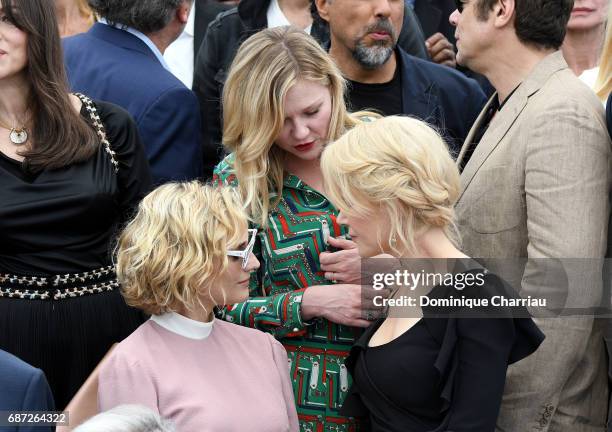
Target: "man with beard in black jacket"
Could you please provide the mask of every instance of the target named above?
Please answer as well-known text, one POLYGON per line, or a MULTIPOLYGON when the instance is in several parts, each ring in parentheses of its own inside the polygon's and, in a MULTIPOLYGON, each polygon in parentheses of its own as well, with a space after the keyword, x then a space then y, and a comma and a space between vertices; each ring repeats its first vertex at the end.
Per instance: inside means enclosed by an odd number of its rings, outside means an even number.
POLYGON ((427 122, 437 128, 448 144, 452 154, 456 156, 472 125, 486 102, 485 96, 476 82, 453 69, 414 57, 405 51, 397 42, 405 8, 402 0, 315 0, 319 17, 330 29, 330 54, 348 81, 349 87, 348 96, 350 109, 354 111, 375 109, 385 115, 408 115, 427 122))

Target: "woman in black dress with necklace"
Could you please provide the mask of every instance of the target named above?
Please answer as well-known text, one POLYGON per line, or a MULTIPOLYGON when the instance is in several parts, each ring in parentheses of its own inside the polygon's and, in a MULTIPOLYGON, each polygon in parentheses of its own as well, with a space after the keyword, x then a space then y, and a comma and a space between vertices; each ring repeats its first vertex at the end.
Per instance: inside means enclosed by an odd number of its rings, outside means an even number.
POLYGON ((54 393, 57 409, 64 407, 112 344, 130 334, 143 321, 140 313, 126 306, 119 292, 111 260, 112 238, 130 210, 151 187, 150 173, 135 125, 126 112, 110 104, 92 101, 85 96, 69 94, 52 0, 1 0, 0 23, 0 347, 45 372, 54 393))
POLYGON ((388 117, 357 126, 325 149, 321 163, 329 197, 341 209, 337 221, 349 225, 349 234, 356 243, 361 257, 372 257, 385 252, 393 263, 400 257, 405 268, 386 270, 387 260, 373 269, 371 261, 363 263, 364 271, 392 275, 398 270, 406 270, 434 281, 438 274, 451 282, 418 283, 405 288, 394 286, 401 295, 391 295, 401 305, 389 308, 389 316, 371 325, 352 348, 345 365, 355 379, 341 411, 345 415, 367 417, 371 432, 493 432, 500 407, 508 365, 526 357, 536 350, 544 338, 524 307, 511 310, 505 307, 498 307, 499 298, 485 307, 483 300, 491 301, 497 295, 513 300, 516 295, 498 277, 481 268, 463 271, 471 260, 457 248, 453 233, 454 205, 460 189, 459 174, 446 146, 438 134, 423 122, 412 118, 388 117), (421 301, 422 297, 441 302, 466 297, 465 305, 452 303, 447 307, 433 307, 421 301), (414 305, 403 303, 404 297, 414 300, 414 305), (469 300, 478 306, 470 309, 469 300))

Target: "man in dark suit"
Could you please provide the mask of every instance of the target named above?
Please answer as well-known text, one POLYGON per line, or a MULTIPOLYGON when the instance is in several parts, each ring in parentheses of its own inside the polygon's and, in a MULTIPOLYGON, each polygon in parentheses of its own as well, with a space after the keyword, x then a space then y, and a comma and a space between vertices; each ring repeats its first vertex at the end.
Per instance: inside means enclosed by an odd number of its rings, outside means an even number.
POLYGON ((319 16, 330 26, 330 53, 349 82, 349 100, 351 110, 375 109, 386 115, 402 114, 414 116, 437 127, 451 148, 455 156, 486 101, 484 94, 476 82, 450 68, 417 58, 408 54, 397 45, 397 36, 401 27, 404 13, 404 3, 374 0, 364 2, 360 0, 315 0, 319 16))
POLYGON ((179 4, 172 0, 161 0, 155 3, 159 6, 152 11, 150 2, 138 0, 90 0, 91 7, 102 18, 89 32, 64 39, 64 55, 70 82, 73 90, 87 94, 93 98, 112 102, 126 109, 135 119, 144 144, 155 182, 159 183, 172 180, 186 180, 200 177, 202 173, 202 158, 199 108, 196 96, 169 71, 163 57, 163 52, 182 32, 188 18, 192 0, 181 0, 179 4))
MULTIPOLYGON (((7 352, 0 350, 0 411, 20 412, 35 411, 50 411, 54 410, 53 396, 44 374, 41 370, 33 367, 7 352)), ((54 427, 46 427, 33 423, 32 427, 26 426, 10 426, 0 427, 3 432, 52 432, 54 427)))

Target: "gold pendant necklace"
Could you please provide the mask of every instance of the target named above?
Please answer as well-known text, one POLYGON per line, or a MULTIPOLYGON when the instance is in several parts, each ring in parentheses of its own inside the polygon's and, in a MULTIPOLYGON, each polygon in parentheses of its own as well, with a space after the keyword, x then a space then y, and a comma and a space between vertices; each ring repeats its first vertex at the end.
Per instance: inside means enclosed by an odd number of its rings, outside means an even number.
POLYGON ((14 144, 17 146, 20 146, 26 143, 28 139, 28 134, 26 130, 24 125, 24 127, 20 128, 12 128, 10 131, 9 136, 9 140, 14 144))
POLYGON ((28 134, 26 128, 27 121, 20 127, 13 127, 7 126, 0 118, 0 127, 9 130, 9 139, 14 145, 18 146, 22 146, 27 142, 28 138, 28 134))

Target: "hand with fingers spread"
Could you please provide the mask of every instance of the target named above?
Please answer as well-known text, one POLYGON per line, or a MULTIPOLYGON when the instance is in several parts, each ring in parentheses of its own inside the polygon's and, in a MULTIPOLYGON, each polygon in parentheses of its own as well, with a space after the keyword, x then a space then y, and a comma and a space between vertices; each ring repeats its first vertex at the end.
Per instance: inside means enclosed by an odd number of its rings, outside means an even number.
POLYGON ((454 68, 456 67, 456 56, 453 44, 441 33, 439 31, 427 39, 425 43, 429 54, 432 60, 436 63, 445 65, 454 68))
POLYGON ((361 260, 356 243, 350 240, 339 238, 329 237, 328 241, 331 246, 339 250, 335 252, 322 252, 319 257, 321 265, 321 270, 325 271, 325 278, 331 281, 352 284, 359 284, 361 281, 361 260))
POLYGON ((361 327, 368 327, 372 321, 381 317, 385 308, 374 306, 372 300, 376 295, 388 295, 388 293, 375 290, 371 287, 352 284, 335 284, 333 285, 318 285, 309 287, 304 293, 302 300, 302 319, 306 321, 319 317, 324 318, 332 322, 348 326, 361 327))

